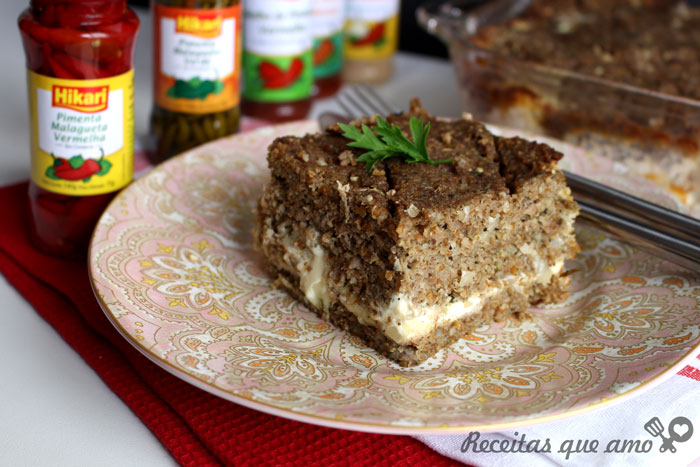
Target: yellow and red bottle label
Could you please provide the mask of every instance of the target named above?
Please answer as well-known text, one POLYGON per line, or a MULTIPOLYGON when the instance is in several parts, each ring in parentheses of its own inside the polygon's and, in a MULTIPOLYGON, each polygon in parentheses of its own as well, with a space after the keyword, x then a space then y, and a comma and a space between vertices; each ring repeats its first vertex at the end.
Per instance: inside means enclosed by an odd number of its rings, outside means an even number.
POLYGON ((238 105, 240 99, 239 70, 241 47, 241 5, 215 9, 192 9, 171 7, 154 4, 155 49, 154 92, 157 105, 169 111, 199 114, 225 111, 238 105))
POLYGON ((347 14, 345 22, 345 54, 347 59, 354 60, 367 60, 388 58, 396 52, 398 42, 399 0, 347 0, 347 14))
POLYGON ((31 154, 32 180, 40 187, 56 193, 77 196, 97 195, 111 192, 126 186, 133 179, 133 144, 134 134, 133 111, 133 70, 110 78, 90 80, 78 80, 54 78, 28 71, 28 78, 31 130, 31 154))

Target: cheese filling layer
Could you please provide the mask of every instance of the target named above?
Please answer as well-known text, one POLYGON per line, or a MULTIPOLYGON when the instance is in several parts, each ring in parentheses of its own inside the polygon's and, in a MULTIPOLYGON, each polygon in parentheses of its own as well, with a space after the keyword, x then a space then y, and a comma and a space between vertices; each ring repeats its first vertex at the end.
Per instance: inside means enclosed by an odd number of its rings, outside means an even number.
MULTIPOLYGON (((458 320, 480 311, 485 300, 501 291, 504 287, 492 287, 479 293, 474 294, 465 300, 456 300, 446 305, 415 305, 406 294, 395 293, 387 306, 377 310, 360 303, 347 292, 334 287, 328 283, 326 271, 326 257, 324 249, 315 239, 309 248, 300 249, 293 245, 292 240, 284 238, 283 243, 285 249, 288 263, 293 264, 300 278, 300 287, 306 298, 316 308, 327 310, 332 305, 334 295, 362 324, 377 327, 398 344, 409 342, 432 332, 438 327, 458 320)), ((533 258, 537 273, 533 276, 508 276, 505 281, 515 281, 516 288, 531 283, 548 283, 554 275, 558 275, 563 267, 563 259, 550 267, 529 245, 519 249, 533 258)))

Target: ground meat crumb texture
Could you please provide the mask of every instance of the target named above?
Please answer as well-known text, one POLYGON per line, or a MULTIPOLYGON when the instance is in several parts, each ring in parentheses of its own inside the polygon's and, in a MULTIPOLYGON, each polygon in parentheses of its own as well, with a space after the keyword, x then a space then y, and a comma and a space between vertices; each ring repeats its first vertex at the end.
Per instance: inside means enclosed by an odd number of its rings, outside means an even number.
POLYGON ((318 134, 277 138, 269 147, 268 162, 272 176, 258 205, 255 235, 256 248, 264 254, 268 271, 278 284, 324 319, 357 336, 380 353, 405 366, 418 364, 480 325, 525 315, 528 306, 562 300, 568 284, 564 262, 578 251, 572 228, 578 209, 556 163, 563 155, 545 145, 520 139, 494 136, 480 123, 466 119, 448 121, 431 117, 414 99, 409 113, 386 117, 409 135, 408 121, 412 114, 432 124, 426 145, 432 159, 454 159, 449 163, 432 165, 391 159, 378 163, 370 174, 357 159, 364 150, 349 147, 337 126, 318 134))

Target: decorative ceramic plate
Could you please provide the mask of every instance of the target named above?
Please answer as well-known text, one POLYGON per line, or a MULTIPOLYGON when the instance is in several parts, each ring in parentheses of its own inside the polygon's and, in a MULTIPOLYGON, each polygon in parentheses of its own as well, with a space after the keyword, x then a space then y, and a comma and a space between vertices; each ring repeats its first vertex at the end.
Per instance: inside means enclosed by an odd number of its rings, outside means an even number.
MULTIPOLYGON (((162 164, 124 190, 107 209, 95 231, 89 256, 93 285, 104 311, 120 332, 150 359, 180 378, 221 397, 258 410, 306 422, 342 428, 390 433, 417 433, 497 429, 567 416, 622 398, 649 387, 678 370, 700 342, 700 278, 585 227, 576 227, 582 252, 566 266, 575 271, 570 294, 564 303, 534 311, 534 319, 520 326, 509 322, 479 328, 418 367, 402 368, 363 345, 360 341, 324 322, 284 292, 274 289, 263 271, 261 258, 253 251, 251 234, 255 205, 267 176, 266 147, 275 136, 316 131, 316 122, 309 121, 264 128, 208 144, 162 164)), ((622 170, 579 149, 565 147, 568 168, 618 185, 632 187, 658 202, 677 207, 672 199, 652 186, 626 178, 622 170)))

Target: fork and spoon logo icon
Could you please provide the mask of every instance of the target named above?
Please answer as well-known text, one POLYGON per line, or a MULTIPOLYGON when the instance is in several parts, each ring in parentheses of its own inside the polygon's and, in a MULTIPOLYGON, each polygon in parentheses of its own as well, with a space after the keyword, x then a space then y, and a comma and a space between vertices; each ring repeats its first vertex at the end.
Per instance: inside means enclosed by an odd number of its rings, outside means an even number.
POLYGON ((644 426, 646 431, 655 437, 660 436, 663 442, 660 448, 660 452, 665 452, 669 449, 672 453, 676 453, 676 447, 672 444, 676 442, 680 443, 688 441, 692 437, 693 431, 693 426, 688 418, 680 416, 672 419, 668 426, 668 437, 663 435, 664 427, 658 417, 654 417, 647 422, 644 426))

